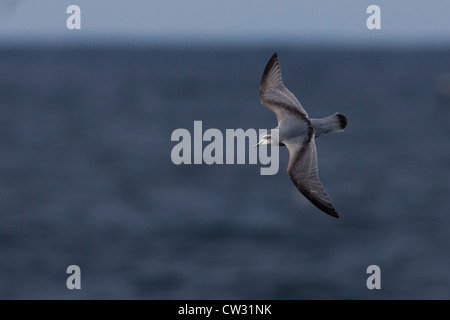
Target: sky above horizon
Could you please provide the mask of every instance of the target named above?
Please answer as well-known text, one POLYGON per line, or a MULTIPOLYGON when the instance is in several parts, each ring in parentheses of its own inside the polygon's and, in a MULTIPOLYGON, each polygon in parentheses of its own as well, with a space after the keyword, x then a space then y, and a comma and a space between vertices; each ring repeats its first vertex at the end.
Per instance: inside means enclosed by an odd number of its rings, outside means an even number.
POLYGON ((304 1, 294 0, 267 1, 263 0, 230 0, 226 1, 208 0, 172 0, 164 1, 134 0, 130 1, 86 0, 69 1, 65 0, 0 0, 0 43, 39 41, 50 42, 69 41, 110 41, 147 43, 160 42, 174 43, 205 42, 240 42, 245 43, 275 41, 290 43, 308 42, 321 43, 411 43, 424 44, 432 42, 444 45, 450 45, 450 0, 431 0, 427 1, 411 0, 399 0, 395 1, 383 0, 372 1, 356 0, 308 0, 304 1), (368 30, 366 23, 367 19, 370 15, 365 11, 373 3, 381 8, 381 30, 368 30), (81 30, 70 30, 65 26, 70 14, 66 13, 68 5, 78 5, 81 10, 81 30))

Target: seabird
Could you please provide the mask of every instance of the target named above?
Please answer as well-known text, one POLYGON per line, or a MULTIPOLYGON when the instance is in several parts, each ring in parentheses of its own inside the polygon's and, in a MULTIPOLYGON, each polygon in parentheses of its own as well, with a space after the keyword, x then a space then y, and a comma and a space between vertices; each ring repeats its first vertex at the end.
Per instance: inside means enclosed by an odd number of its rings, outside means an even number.
POLYGON ((325 133, 343 131, 347 124, 347 118, 338 112, 323 119, 310 119, 307 113, 297 99, 285 86, 282 80, 282 76, 276 52, 268 62, 263 74, 260 85, 260 103, 275 113, 278 123, 277 129, 278 135, 272 134, 270 130, 260 136, 258 145, 267 145, 286 146, 289 152, 289 160, 287 171, 298 190, 319 209, 332 216, 338 218, 338 214, 333 206, 327 193, 319 180, 315 139, 325 133))

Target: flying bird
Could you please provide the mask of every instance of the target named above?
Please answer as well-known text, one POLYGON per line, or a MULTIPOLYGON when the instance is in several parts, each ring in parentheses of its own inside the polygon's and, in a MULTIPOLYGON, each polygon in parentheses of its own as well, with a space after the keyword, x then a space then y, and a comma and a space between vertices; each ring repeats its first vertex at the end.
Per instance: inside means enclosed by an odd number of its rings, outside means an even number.
POLYGON ((289 162, 287 168, 288 174, 299 191, 313 204, 318 208, 331 216, 339 218, 338 214, 331 202, 330 198, 319 180, 315 139, 325 133, 343 131, 347 124, 347 118, 339 113, 320 119, 310 119, 307 113, 295 96, 284 85, 276 52, 268 62, 263 74, 260 84, 260 103, 275 113, 278 123, 276 128, 268 131, 260 136, 257 146, 262 145, 286 146, 289 152, 289 162), (271 134, 276 129, 278 130, 278 134, 271 134))

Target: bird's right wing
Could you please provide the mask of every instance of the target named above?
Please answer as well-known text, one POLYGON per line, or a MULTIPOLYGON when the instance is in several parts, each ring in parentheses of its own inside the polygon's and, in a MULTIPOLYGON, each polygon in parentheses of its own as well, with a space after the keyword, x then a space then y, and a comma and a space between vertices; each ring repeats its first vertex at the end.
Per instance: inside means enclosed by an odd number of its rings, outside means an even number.
POLYGON ((317 207, 326 213, 334 217, 338 218, 339 216, 332 204, 327 193, 326 192, 319 179, 317 161, 316 145, 315 144, 314 137, 313 135, 309 141, 301 143, 285 143, 290 153, 290 157, 287 170, 289 175, 299 191, 317 207))
POLYGON ((298 100, 285 86, 282 79, 281 70, 278 61, 277 53, 275 53, 268 62, 264 71, 260 84, 260 100, 263 105, 267 107, 275 113, 278 120, 278 122, 287 115, 294 115, 299 116, 302 118, 308 118, 308 115, 298 100))

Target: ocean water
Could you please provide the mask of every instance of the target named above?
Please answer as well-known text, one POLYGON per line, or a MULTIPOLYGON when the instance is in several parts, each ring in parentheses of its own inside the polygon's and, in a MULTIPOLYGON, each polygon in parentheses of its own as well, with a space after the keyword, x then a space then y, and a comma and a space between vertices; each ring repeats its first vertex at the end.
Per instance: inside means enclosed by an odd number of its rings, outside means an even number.
POLYGON ((450 50, 379 50, 267 48, 130 48, 114 47, 0 48, 0 299, 450 299, 450 100, 436 83, 450 72, 450 50), (179 127, 193 132, 194 120, 202 120, 203 129, 269 129, 277 126, 274 114, 259 103, 259 81, 266 64, 274 51, 278 51, 285 84, 296 95, 311 117, 324 117, 339 111, 348 117, 347 131, 317 138, 320 178, 341 217, 335 220, 309 203, 295 188, 286 172, 288 150, 280 149, 280 171, 274 176, 260 176, 260 164, 220 165, 174 165, 171 159, 171 133, 179 127), (81 270, 81 290, 69 290, 66 285, 68 265, 78 265, 81 270), (368 265, 380 266, 381 289, 369 290, 366 285, 368 265))

